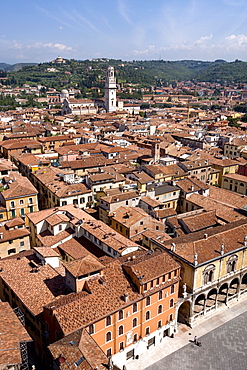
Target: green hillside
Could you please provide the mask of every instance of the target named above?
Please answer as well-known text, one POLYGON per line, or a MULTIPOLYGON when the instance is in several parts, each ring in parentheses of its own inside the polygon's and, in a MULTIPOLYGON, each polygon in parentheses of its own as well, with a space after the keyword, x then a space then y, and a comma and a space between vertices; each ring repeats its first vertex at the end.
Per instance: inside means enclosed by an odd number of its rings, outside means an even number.
POLYGON ((103 88, 106 70, 109 65, 115 66, 117 81, 123 84, 135 84, 139 87, 160 86, 165 86, 176 81, 188 80, 226 83, 247 83, 247 63, 242 61, 228 62, 222 60, 218 60, 213 62, 189 60, 175 61, 154 60, 150 61, 129 61, 101 59, 94 61, 87 60, 83 61, 77 61, 73 60, 66 60, 66 64, 44 63, 36 65, 30 63, 27 67, 26 63, 10 66, 4 63, 0 63, 0 68, 7 72, 9 79, 8 83, 15 85, 21 85, 25 83, 32 85, 40 84, 59 89, 66 87, 73 86, 82 90, 89 89, 93 87, 103 88))

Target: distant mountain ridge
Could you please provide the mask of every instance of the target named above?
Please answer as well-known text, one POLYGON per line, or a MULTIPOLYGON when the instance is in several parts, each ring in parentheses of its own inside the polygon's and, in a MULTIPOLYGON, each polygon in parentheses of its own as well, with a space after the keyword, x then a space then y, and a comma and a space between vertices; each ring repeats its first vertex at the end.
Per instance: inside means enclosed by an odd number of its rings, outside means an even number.
POLYGON ((23 67, 28 66, 33 66, 37 64, 38 63, 19 63, 13 64, 13 65, 2 62, 1 64, 0 62, 0 70, 2 70, 8 72, 18 71, 22 69, 23 67))

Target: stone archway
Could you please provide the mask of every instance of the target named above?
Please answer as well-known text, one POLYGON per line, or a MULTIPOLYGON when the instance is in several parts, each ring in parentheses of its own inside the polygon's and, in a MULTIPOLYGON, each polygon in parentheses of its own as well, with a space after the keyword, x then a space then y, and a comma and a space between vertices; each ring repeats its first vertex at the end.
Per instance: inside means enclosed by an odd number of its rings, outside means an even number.
POLYGON ((243 277, 241 281, 240 287, 240 291, 242 291, 247 290, 247 272, 243 277))
POLYGON ((184 324, 189 325, 190 313, 191 302, 189 301, 184 301, 180 306, 178 310, 177 320, 178 324, 184 324))
POLYGON ((206 303, 206 308, 210 308, 216 305, 217 295, 217 290, 218 289, 214 288, 213 289, 209 291, 207 296, 206 303))
POLYGON ((204 294, 200 294, 196 299, 195 301, 193 313, 195 315, 200 313, 204 310, 205 302, 205 296, 204 294))
POLYGON ((237 294, 239 285, 239 280, 240 279, 236 278, 232 280, 229 287, 228 294, 229 298, 235 296, 237 294))
POLYGON ((226 283, 224 283, 220 288, 219 290, 218 297, 217 301, 218 305, 226 304, 227 300, 228 292, 228 284, 226 283))

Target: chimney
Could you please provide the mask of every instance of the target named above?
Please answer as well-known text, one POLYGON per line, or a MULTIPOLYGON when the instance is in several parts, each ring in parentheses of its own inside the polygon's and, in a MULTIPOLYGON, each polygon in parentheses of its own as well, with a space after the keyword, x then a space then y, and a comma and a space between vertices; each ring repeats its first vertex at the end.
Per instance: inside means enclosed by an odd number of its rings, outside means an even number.
POLYGON ((204 239, 206 239, 207 241, 208 234, 205 233, 204 235, 204 239))
POLYGON ((171 251, 175 252, 176 250, 176 245, 177 244, 173 243, 171 245, 171 251))
POLYGON ((246 248, 247 244, 247 235, 245 235, 244 238, 244 245, 246 248))
POLYGON ((129 300, 129 294, 127 293, 125 293, 123 297, 124 298, 124 302, 128 302, 129 300))
POLYGON ((192 184, 191 189, 192 193, 194 190, 194 186, 192 184))
POLYGON ((0 239, 3 239, 3 234, 4 233, 0 232, 0 239))

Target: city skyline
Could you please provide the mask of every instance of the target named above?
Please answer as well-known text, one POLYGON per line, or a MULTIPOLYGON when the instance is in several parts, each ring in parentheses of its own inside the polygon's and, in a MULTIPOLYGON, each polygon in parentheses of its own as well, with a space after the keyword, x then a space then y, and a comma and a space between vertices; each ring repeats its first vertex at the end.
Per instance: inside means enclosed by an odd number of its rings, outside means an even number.
POLYGON ((151 3, 146 0, 141 1, 135 0, 109 0, 89 2, 88 0, 73 0, 69 3, 65 4, 52 0, 20 2, 13 0, 10 8, 7 3, 2 3, 2 25, 0 33, 0 42, 1 62, 11 63, 26 62, 43 62, 53 60, 60 54, 63 58, 82 60, 102 57, 126 60, 147 60, 154 59, 175 60, 188 59, 207 60, 224 59, 231 62, 236 59, 247 60, 247 33, 246 18, 247 0, 238 0, 202 1, 192 0, 158 1, 151 3))

